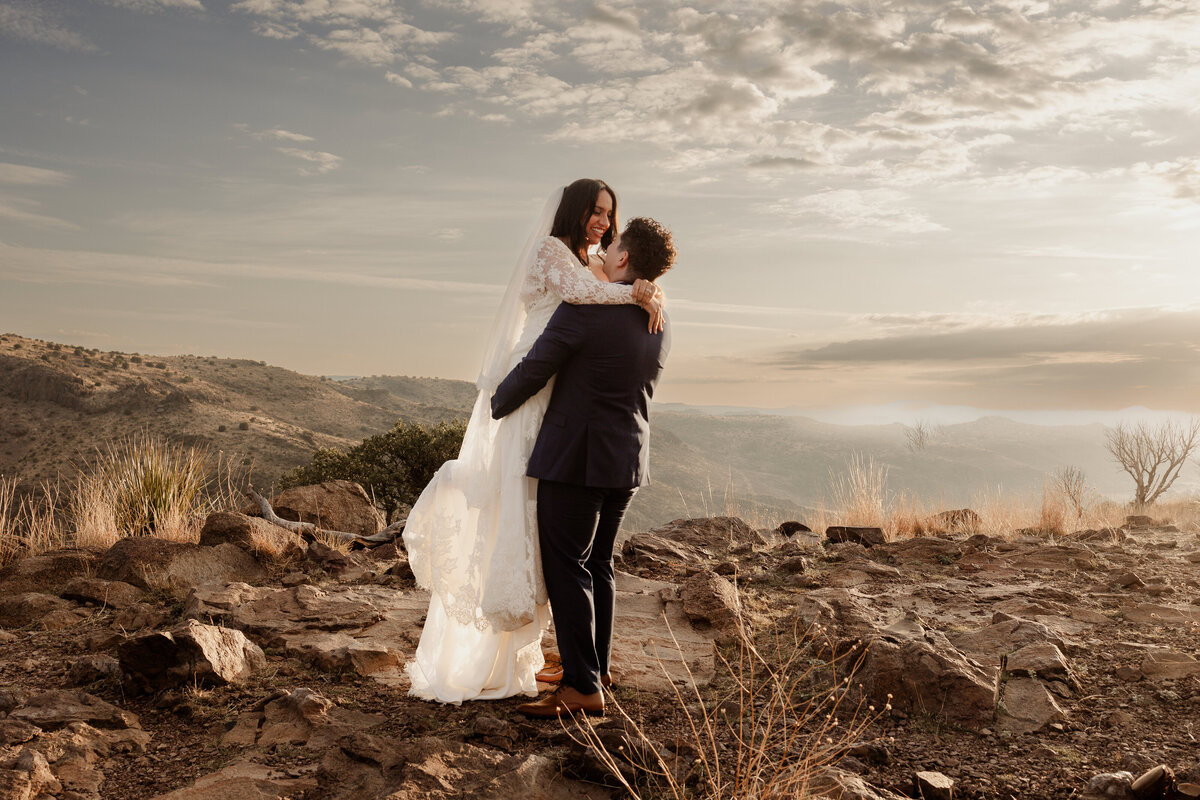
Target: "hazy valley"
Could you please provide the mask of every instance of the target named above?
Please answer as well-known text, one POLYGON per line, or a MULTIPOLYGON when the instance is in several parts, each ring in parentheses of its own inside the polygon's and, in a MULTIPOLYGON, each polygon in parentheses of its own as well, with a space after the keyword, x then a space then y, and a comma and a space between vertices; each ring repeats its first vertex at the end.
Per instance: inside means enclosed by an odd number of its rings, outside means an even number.
MULTIPOLYGON (((70 476, 99 448, 115 438, 143 431, 225 453, 259 485, 268 486, 288 469, 307 462, 317 446, 345 448, 391 427, 397 419, 428 424, 467 416, 475 398, 474 385, 464 381, 394 376, 372 376, 340 381, 306 375, 254 361, 190 355, 169 357, 97 351, 5 334, 0 339, 0 472, 28 487, 70 476)), ((679 517, 730 512, 765 525, 787 518, 805 519, 828 504, 831 480, 858 453, 886 468, 888 495, 918 497, 929 507, 958 507, 986 502, 988 497, 1038 495, 1048 475, 1067 464, 1079 467, 1099 494, 1124 501, 1129 482, 1105 450, 1102 425, 1038 426, 992 417, 933 430, 925 447, 911 449, 904 425, 844 426, 796 416, 742 413, 706 413, 676 406, 653 414, 652 484, 639 493, 627 522, 630 529, 646 529, 679 517)), ((1174 494, 1196 490, 1195 468, 1185 469, 1174 494)))

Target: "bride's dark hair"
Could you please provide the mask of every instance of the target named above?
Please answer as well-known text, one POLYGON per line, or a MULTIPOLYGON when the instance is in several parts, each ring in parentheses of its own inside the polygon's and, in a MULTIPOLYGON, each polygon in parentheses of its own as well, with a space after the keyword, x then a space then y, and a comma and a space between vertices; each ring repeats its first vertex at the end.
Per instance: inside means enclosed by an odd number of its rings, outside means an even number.
POLYGON ((586 254, 587 246, 585 225, 586 219, 591 216, 601 191, 607 191, 612 199, 612 210, 610 214, 609 225, 600 242, 600 248, 606 250, 613 240, 614 232, 618 229, 617 214, 617 198, 614 191, 603 180, 583 178, 575 181, 566 187, 554 218, 550 235, 566 239, 571 250, 577 255, 584 254, 580 260, 586 265, 586 254))

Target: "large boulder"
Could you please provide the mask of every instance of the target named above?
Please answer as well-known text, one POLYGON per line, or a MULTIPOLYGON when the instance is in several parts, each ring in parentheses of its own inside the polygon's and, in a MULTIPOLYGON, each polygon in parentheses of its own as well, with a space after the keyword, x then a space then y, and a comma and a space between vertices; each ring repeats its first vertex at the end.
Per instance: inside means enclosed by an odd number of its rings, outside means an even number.
POLYGON ((1043 730, 1052 724, 1066 720, 1066 714, 1045 686, 1039 681, 1033 678, 1013 678, 1004 683, 999 706, 999 727, 1017 733, 1029 733, 1043 730))
POLYGON ((796 635, 818 640, 837 656, 842 657, 876 638, 880 634, 881 621, 869 607, 866 600, 846 588, 816 590, 797 596, 789 622, 796 635))
POLYGON ((1181 680, 1193 676, 1200 676, 1200 661, 1189 654, 1182 652, 1167 650, 1148 651, 1140 667, 1143 676, 1149 679, 1168 680, 1181 680))
POLYGON ((55 596, 36 592, 28 592, 19 595, 0 597, 0 627, 11 628, 20 628, 41 622, 49 615, 55 612, 69 612, 75 608, 74 604, 55 596))
POLYGON ((20 706, 9 713, 9 718, 24 721, 45 731, 56 730, 80 722, 95 728, 116 729, 139 728, 138 716, 119 708, 93 695, 77 690, 48 690, 31 694, 20 706))
POLYGON ((844 543, 855 543, 867 548, 884 544, 887 540, 881 528, 875 527, 853 526, 829 526, 825 532, 826 542, 835 544, 844 543))
POLYGON ((1049 681, 1057 680, 1076 685, 1077 681, 1067 659, 1059 648, 1049 641, 1026 645, 1008 656, 1006 668, 1009 673, 1016 675, 1025 675, 1049 681))
POLYGON ((9 774, 7 781, 0 777, 0 797, 21 800, 45 797, 56 797, 62 792, 63 786, 53 774, 44 755, 39 751, 26 747, 16 754, 6 759, 0 759, 0 770, 9 774), (6 793, 5 789, 6 785, 10 787, 6 793))
POLYGON ((972 730, 979 730, 991 723, 995 711, 994 678, 987 670, 958 651, 941 632, 926 629, 922 635, 907 637, 886 635, 876 639, 863 650, 860 658, 851 657, 847 662, 851 669, 857 664, 854 680, 862 684, 866 693, 878 707, 890 701, 894 708, 912 714, 931 714, 972 730))
POLYGON ((998 663, 1001 656, 1015 652, 1031 644, 1051 643, 1061 651, 1069 650, 1066 642, 1042 623, 1026 619, 1012 618, 994 623, 978 630, 953 633, 950 638, 954 645, 964 652, 988 663, 998 663))
POLYGON ((71 579, 58 592, 61 597, 83 603, 92 603, 99 606, 115 609, 125 609, 143 600, 145 594, 143 590, 122 581, 109 581, 101 579, 81 576, 71 579))
POLYGON ((108 580, 118 580, 143 589, 167 587, 182 595, 193 587, 206 584, 218 584, 236 581, 250 583, 266 580, 267 573, 252 556, 236 546, 227 543, 209 547, 171 541, 154 537, 129 537, 118 541, 101 558, 96 567, 96 577, 108 580))
POLYGON ((761 545, 766 543, 763 537, 738 517, 719 516, 706 518, 678 519, 652 530, 653 534, 685 545, 715 552, 722 552, 741 545, 761 545))
POLYGON ((713 517, 711 518, 677 519, 647 533, 635 533, 622 545, 622 558, 633 563, 660 563, 665 564, 694 563, 712 559, 735 548, 760 546, 768 543, 761 535, 737 517, 713 517))
POLYGON ((303 539, 297 535, 260 517, 254 517, 235 512, 215 512, 206 517, 198 542, 202 546, 215 546, 225 543, 234 545, 244 550, 273 557, 281 556, 290 551, 299 551, 304 549, 303 539))
POLYGON ((633 533, 622 546, 621 556, 624 561, 633 564, 645 563, 669 565, 700 562, 715 555, 712 551, 694 547, 651 533, 633 533))
POLYGON ((684 612, 692 623, 701 631, 710 630, 718 643, 730 643, 738 640, 742 631, 740 601, 736 590, 731 582, 711 571, 705 571, 696 574, 681 586, 678 595, 684 612))
MULTIPOLYGON (((382 514, 374 505, 364 489, 359 484, 343 480, 335 480, 318 484, 288 489, 269 500, 277 516, 287 520, 313 523, 322 528, 367 536, 374 535, 384 528, 386 523, 382 514)), ((256 507, 249 507, 243 510, 250 516, 261 516, 261 510, 256 507)))
POLYGON ((936 537, 915 537, 873 546, 872 551, 872 558, 887 558, 890 563, 911 564, 930 564, 949 565, 963 554, 964 547, 962 543, 936 537))
POLYGON ((170 631, 146 634, 125 642, 119 649, 119 659, 129 688, 147 691, 159 690, 182 684, 197 684, 218 685, 243 681, 267 663, 263 651, 240 631, 200 623, 189 619, 170 631))

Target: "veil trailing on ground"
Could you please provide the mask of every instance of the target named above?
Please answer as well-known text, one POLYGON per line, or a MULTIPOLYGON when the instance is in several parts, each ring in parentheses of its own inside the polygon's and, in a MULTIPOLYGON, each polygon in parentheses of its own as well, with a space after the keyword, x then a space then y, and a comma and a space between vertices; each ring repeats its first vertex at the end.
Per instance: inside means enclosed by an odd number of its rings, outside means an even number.
POLYGON ((560 187, 551 194, 524 245, 494 321, 485 352, 480 373, 476 382, 478 389, 490 395, 509 371, 511 354, 525 326, 525 308, 521 298, 521 292, 535 256, 540 242, 544 237, 549 236, 557 209, 566 187, 560 187))
POLYGON ((490 395, 542 329, 559 301, 543 292, 532 311, 529 283, 540 245, 549 232, 564 190, 558 189, 550 196, 521 252, 493 324, 477 383, 479 390, 458 458, 444 463, 412 507, 403 536, 417 584, 431 591, 430 605, 414 659, 406 666, 415 696, 446 702, 506 697, 516 694, 537 695, 535 672, 543 665, 539 638, 550 622, 536 533, 536 481, 525 476, 526 462, 536 438, 550 393, 545 389, 503 420, 491 419, 490 395))

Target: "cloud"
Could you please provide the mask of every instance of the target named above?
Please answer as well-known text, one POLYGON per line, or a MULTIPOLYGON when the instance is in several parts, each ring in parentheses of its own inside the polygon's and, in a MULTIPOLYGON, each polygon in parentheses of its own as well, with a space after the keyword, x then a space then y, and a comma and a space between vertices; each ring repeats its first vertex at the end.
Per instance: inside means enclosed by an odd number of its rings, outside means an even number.
POLYGON ((232 281, 241 285, 245 280, 252 279, 274 282, 299 282, 385 290, 446 293, 457 296, 493 299, 503 292, 504 286, 464 281, 439 280, 399 276, 392 272, 384 274, 288 266, 283 267, 251 262, 210 261, 89 251, 74 251, 13 246, 0 242, 0 279, 40 284, 65 285, 105 285, 113 283, 150 286, 183 287, 220 286, 232 281))
POLYGON ((313 137, 280 129, 271 129, 254 134, 256 138, 263 139, 270 139, 300 142, 309 142, 314 141, 313 137))
POLYGON ((1160 181, 1175 198, 1191 200, 1200 200, 1200 158, 1193 157, 1170 161, 1154 163, 1141 162, 1133 166, 1132 171, 1134 175, 1160 181))
POLYGON ((0 32, 14 38, 34 43, 47 45, 66 51, 92 52, 97 49, 80 34, 65 27, 59 22, 51 8, 24 0, 11 0, 0 4, 0 32))
POLYGON ((310 175, 327 173, 338 168, 342 160, 340 156, 325 152, 286 147, 276 147, 277 152, 289 157, 303 161, 311 165, 300 170, 301 174, 310 175))
POLYGON ((71 179, 70 175, 60 171, 9 163, 0 162, 0 184, 19 185, 36 185, 47 186, 62 185, 71 179))
POLYGON ((108 4, 119 7, 142 12, 154 12, 172 9, 178 9, 194 11, 205 11, 201 0, 105 0, 108 4))
POLYGON ((4 219, 38 228, 63 231, 79 230, 79 226, 74 223, 52 216, 41 213, 36 209, 40 206, 36 202, 19 198, 6 198, 0 195, 0 219, 4 219))
POLYGON ((890 189, 859 190, 855 189, 834 189, 770 205, 767 209, 774 213, 818 224, 831 223, 842 229, 863 229, 906 234, 927 233, 945 230, 943 226, 934 222, 911 208, 912 198, 898 191, 890 189))
POLYGON ((622 32, 633 34, 639 33, 639 27, 636 16, 631 9, 617 9, 601 7, 597 4, 588 9, 586 16, 588 22, 601 27, 609 27, 622 32))
POLYGON ((762 360, 762 366, 779 368, 785 373, 820 372, 824 384, 870 379, 888 386, 895 397, 996 408, 1121 408, 1135 405, 1200 410, 1200 309, 1132 308, 1068 315, 1039 315, 972 318, 968 315, 880 315, 873 320, 886 331, 882 336, 829 343, 821 347, 779 350, 762 360))
POLYGON ((240 0, 231 6, 231 10, 257 18, 253 29, 262 36, 279 39, 302 38, 322 49, 338 53, 354 61, 384 67, 404 61, 409 54, 454 41, 454 33, 425 30, 408 22, 403 9, 391 0, 313 0, 302 2, 291 0, 240 0))
POLYGON ((1068 362, 1109 364, 1124 361, 1200 360, 1200 310, 1176 310, 1148 308, 1096 312, 1069 316, 1039 315, 974 319, 951 315, 911 316, 881 315, 871 319, 900 329, 896 335, 831 343, 817 348, 780 352, 772 362, 789 368, 854 367, 871 364, 926 362, 941 363, 1017 360, 1026 363, 1051 364, 1068 362))

